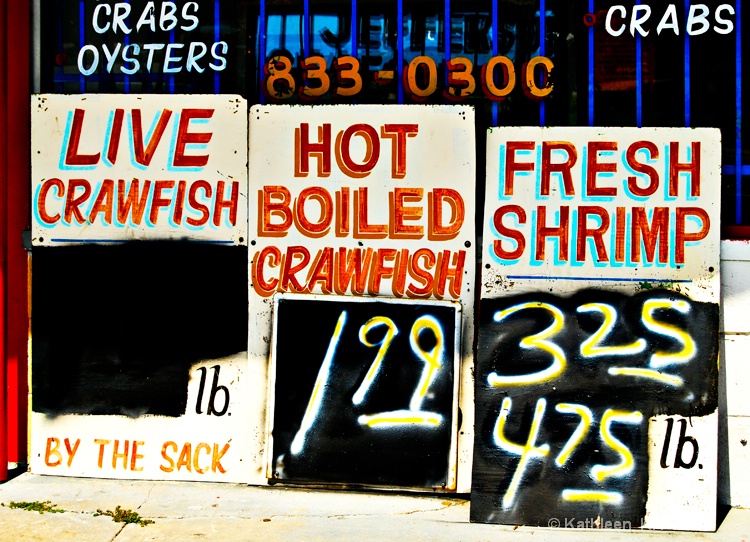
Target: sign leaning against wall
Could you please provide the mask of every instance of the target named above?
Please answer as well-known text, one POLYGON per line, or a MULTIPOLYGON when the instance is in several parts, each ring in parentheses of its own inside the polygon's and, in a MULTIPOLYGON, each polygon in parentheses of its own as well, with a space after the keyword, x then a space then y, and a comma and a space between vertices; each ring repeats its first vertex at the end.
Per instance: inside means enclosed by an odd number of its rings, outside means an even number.
POLYGON ((48 95, 32 97, 32 243, 41 246, 135 240, 167 240, 188 239, 235 245, 246 245, 247 203, 247 148, 242 136, 246 133, 246 101, 239 96, 137 95, 48 95))
MULTIPOLYGON (((269 382, 271 401, 268 420, 264 419, 265 404, 258 404, 254 432, 268 430, 265 459, 259 447, 254 461, 259 483, 279 481, 358 484, 468 491, 470 480, 473 398, 470 374, 473 341, 475 165, 473 108, 461 106, 256 106, 250 110, 250 239, 249 243, 250 301, 249 348, 251 371, 265 376, 274 336, 275 360, 269 382), (364 478, 358 478, 356 460, 332 461, 333 469, 302 469, 293 465, 305 439, 304 453, 307 463, 320 465, 326 450, 315 450, 316 432, 331 426, 328 417, 348 413, 350 433, 337 442, 337 448, 354 450, 364 442, 376 447, 399 447, 406 458, 415 433, 434 431, 448 436, 438 439, 445 462, 440 476, 399 477, 396 463, 364 478), (276 328, 272 330, 274 294, 307 294, 308 299, 282 299, 276 306, 300 306, 308 317, 295 321, 293 309, 276 315, 276 328), (319 403, 315 390, 328 386, 328 367, 331 383, 349 379, 351 385, 319 403), (357 356, 358 369, 336 365, 357 356), (457 310, 451 304, 459 303, 464 326, 455 325, 457 310), (389 390, 388 382, 404 372, 409 374, 389 390), (382 297, 402 299, 401 303, 374 303, 382 297), (425 420, 425 412, 439 412, 441 417, 425 420), (378 402, 378 397, 397 397, 387 405, 378 402), (376 419, 366 416, 385 411, 390 416, 376 419), (458 369, 454 368, 454 350, 460 353, 458 369), (311 294, 337 296, 316 301, 311 294), (333 354, 337 344, 349 345, 333 354), (307 373, 304 385, 295 382, 307 373), (302 324, 309 328, 292 332, 302 324)), ((264 379, 259 377, 253 397, 265 397, 264 379)))
POLYGON ((34 243, 31 447, 31 470, 36 473, 97 477, 244 482, 248 480, 245 374, 247 370, 245 272, 247 225, 247 103, 239 96, 78 95, 40 95, 32 97, 32 235, 34 243))
POLYGON ((562 527, 714 530, 716 521, 720 156, 720 131, 712 129, 560 128, 491 128, 488 133, 487 176, 476 381, 477 410, 471 521, 562 527))

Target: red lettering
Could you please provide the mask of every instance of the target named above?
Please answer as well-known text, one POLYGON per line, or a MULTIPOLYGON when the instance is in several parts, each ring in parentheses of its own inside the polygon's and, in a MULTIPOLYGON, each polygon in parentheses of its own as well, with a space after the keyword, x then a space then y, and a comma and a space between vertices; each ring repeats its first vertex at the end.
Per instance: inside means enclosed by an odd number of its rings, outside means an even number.
POLYGON ((373 239, 386 238, 389 230, 387 225, 383 224, 369 224, 368 219, 368 188, 362 187, 355 191, 354 196, 354 232, 353 234, 355 238, 368 238, 373 239))
POLYGON ((532 151, 535 147, 535 143, 530 141, 509 141, 507 144, 505 162, 506 166, 505 177, 504 195, 507 196, 513 195, 514 179, 515 172, 520 171, 526 171, 530 172, 534 170, 534 163, 520 162, 516 162, 516 152, 520 150, 527 151, 532 151))
POLYGON ((295 129, 295 168, 294 177, 307 177, 309 173, 309 161, 310 155, 318 159, 318 177, 328 177, 331 172, 331 125, 328 123, 318 127, 318 143, 309 142, 309 123, 302 123, 299 128, 295 129))
POLYGON ((659 152, 658 148, 654 143, 647 141, 636 141, 628 147, 626 154, 626 161, 630 168, 639 173, 647 175, 650 180, 649 185, 644 188, 639 187, 635 176, 628 176, 628 188, 632 194, 638 197, 647 197, 652 195, 657 191, 659 184, 659 175, 655 168, 647 164, 639 162, 636 158, 639 150, 647 150, 651 159, 655 159, 659 157, 659 152))
POLYGON ((178 182, 177 188, 177 192, 174 200, 175 204, 173 211, 173 215, 172 219, 175 224, 181 225, 183 216, 184 208, 184 202, 186 191, 186 181, 182 180, 178 182))
POLYGON ((138 179, 133 179, 130 184, 128 189, 127 196, 125 196, 125 180, 121 179, 118 182, 118 204, 117 219, 120 224, 126 224, 129 214, 131 217, 131 223, 135 225, 140 225, 146 208, 151 181, 147 179, 144 183, 143 191, 139 193, 139 189, 140 183, 138 179))
POLYGON ((333 219, 333 201, 328 191, 320 187, 307 187, 301 191, 299 196, 296 198, 294 208, 294 217, 295 223, 300 231, 305 235, 312 238, 319 238, 324 236, 330 231, 330 227, 333 219), (321 208, 320 217, 317 223, 313 222, 308 219, 305 206, 308 199, 317 201, 321 208))
POLYGON ((303 292, 306 291, 306 287, 298 282, 296 275, 307 266, 310 261, 310 253, 308 249, 303 246, 291 246, 287 248, 286 257, 284 263, 281 281, 281 291, 303 292), (298 255, 301 260, 295 264, 295 259, 298 255))
POLYGON ((140 109, 133 109, 131 113, 133 134, 133 149, 136 162, 144 166, 149 166, 155 152, 171 117, 172 111, 165 109, 161 111, 155 128, 148 143, 144 150, 144 144, 142 122, 140 109))
POLYGON ((229 213, 229 224, 235 227, 237 220, 238 203, 239 193, 239 182, 235 181, 231 182, 231 194, 228 200, 223 199, 226 181, 218 180, 215 197, 213 219, 213 224, 218 227, 221 223, 221 216, 223 209, 228 209, 229 213))
POLYGON ((72 124, 70 130, 70 134, 66 151, 65 164, 73 166, 88 166, 97 164, 100 157, 100 153, 90 154, 80 154, 78 151, 81 135, 83 119, 85 114, 85 110, 76 108, 74 112, 72 124))
POLYGON ((450 295, 455 299, 459 299, 462 288, 463 272, 465 262, 466 252, 462 250, 453 254, 453 257, 451 261, 451 251, 445 250, 442 253, 438 254, 436 267, 437 271, 433 292, 435 298, 442 299, 445 295, 446 283, 450 283, 449 290, 450 295))
POLYGON ((464 222, 465 218, 465 205, 463 199, 458 191, 447 188, 436 188, 428 194, 428 203, 429 207, 428 218, 428 239, 434 241, 445 241, 457 237, 464 222), (443 207, 443 203, 447 203, 451 211, 451 219, 446 225, 444 222, 443 207))
POLYGON ((550 142, 544 141, 542 147, 541 180, 540 195, 547 196, 550 194, 550 181, 552 173, 559 173, 562 177, 565 195, 572 196, 575 194, 571 171, 572 167, 576 164, 578 156, 576 147, 571 142, 550 142), (563 151, 568 155, 566 161, 562 162, 552 162, 552 154, 554 150, 563 151))
POLYGON ((631 239, 631 261, 640 263, 641 243, 646 257, 646 262, 653 264, 657 240, 659 244, 658 262, 663 263, 668 263, 669 207, 658 207, 654 208, 651 222, 649 223, 645 207, 633 207, 632 212, 631 239))
POLYGON ((594 241, 597 261, 604 262, 608 260, 607 252, 603 238, 604 233, 608 231, 610 224, 610 220, 608 212, 604 208, 597 206, 580 206, 578 210, 578 231, 576 251, 576 262, 584 262, 586 258, 586 241, 590 236, 594 241), (599 225, 592 228, 588 228, 588 215, 599 216, 599 225))
POLYGON ((368 293, 371 295, 376 295, 380 293, 381 278, 385 277, 393 277, 394 267, 390 267, 386 266, 386 262, 392 262, 396 259, 397 249, 382 248, 377 250, 376 256, 372 261, 368 286, 368 293))
POLYGON ((197 201, 197 192, 199 189, 203 189, 206 198, 211 198, 212 194, 212 188, 209 182, 204 180, 200 180, 193 183, 190 187, 188 195, 188 203, 191 208, 201 213, 201 217, 197 219, 195 218, 189 217, 185 220, 189 225, 197 227, 205 225, 208 221, 210 217, 209 207, 197 201))
POLYGON ((149 217, 149 221, 152 225, 156 225, 158 218, 158 212, 161 207, 170 207, 172 199, 162 197, 162 191, 165 189, 169 190, 173 188, 176 183, 172 180, 157 180, 154 184, 154 191, 151 206, 149 217))
POLYGON ((264 272, 266 265, 278 268, 282 263, 282 256, 280 250, 274 246, 269 246, 264 248, 254 256, 251 265, 252 286, 261 297, 269 297, 277 290, 279 282, 277 278, 273 278, 269 281, 265 280, 264 272))
POLYGON ((493 241, 493 251, 497 257, 503 260, 514 260, 520 258, 526 247, 525 237, 520 231, 506 227, 503 222, 504 216, 509 213, 513 213, 517 216, 519 224, 525 224, 527 219, 525 210, 520 205, 505 205, 497 209, 493 216, 493 223, 495 228, 500 235, 514 240, 516 244, 516 248, 511 251, 506 251, 502 246, 502 239, 497 239, 493 241))
POLYGON ((614 163, 602 163, 598 161, 600 152, 613 151, 617 150, 617 142, 596 141, 598 142, 589 142, 588 147, 586 184, 586 196, 616 196, 618 190, 614 187, 599 187, 596 183, 598 173, 605 173, 616 172, 618 166, 614 163))
POLYGON ((61 217, 61 214, 49 215, 46 211, 46 200, 48 192, 55 186, 57 189, 57 197, 63 198, 65 190, 64 184, 61 179, 53 178, 45 181, 41 186, 37 202, 37 208, 38 214, 42 222, 46 224, 53 224, 59 221, 61 217))
POLYGON ((212 132, 188 132, 191 119, 210 119, 213 115, 214 109, 183 109, 180 118, 174 153, 173 166, 178 167, 203 167, 208 163, 209 155, 186 155, 185 152, 187 144, 207 144, 212 139, 212 132))
POLYGON ((391 176, 395 179, 403 179, 406 175, 406 143, 408 137, 415 137, 418 133, 418 125, 414 124, 386 124, 381 127, 381 137, 385 138, 392 139, 392 153, 391 176))
POLYGON ((114 180, 110 179, 105 179, 102 183, 94 203, 89 214, 88 220, 91 224, 95 221, 97 214, 104 213, 104 222, 111 225, 113 216, 114 192, 114 180))
POLYGON ((67 190, 64 214, 64 221, 69 224, 71 223, 71 218, 75 217, 76 220, 80 225, 86 222, 79 208, 91 195, 91 185, 86 179, 70 179, 67 190), (81 194, 76 196, 76 192, 79 187, 84 189, 81 194))
POLYGON ((371 125, 359 123, 349 127, 344 131, 339 133, 336 138, 336 159, 340 169, 348 176, 354 178, 362 178, 368 176, 379 160, 380 152, 380 142, 377 131, 371 125), (364 140, 366 148, 362 163, 355 162, 351 157, 350 152, 351 140, 355 135, 360 136, 364 140))
POLYGON ((390 237, 396 239, 418 239, 424 236, 423 226, 419 225, 405 224, 404 221, 413 221, 421 219, 423 215, 423 210, 421 206, 407 206, 406 203, 419 203, 423 198, 424 188, 395 188, 394 191, 389 193, 389 204, 391 220, 390 237))
POLYGON ((287 231, 293 222, 293 219, 290 207, 291 201, 291 193, 286 187, 274 185, 275 186, 264 186, 262 191, 258 191, 258 203, 260 210, 258 214, 258 235, 262 237, 281 237, 286 236, 287 231), (273 217, 281 217, 281 223, 272 223, 273 217), (280 198, 281 202, 273 202, 271 198, 280 198))
POLYGON ((406 295, 411 298, 429 298, 432 294, 434 287, 434 281, 433 276, 430 270, 435 267, 437 260, 436 255, 429 249, 423 248, 416 251, 413 255, 409 269, 409 273, 410 277, 422 285, 421 287, 411 284, 407 287, 406 295), (424 265, 419 264, 423 260, 425 261, 424 265))
POLYGON ((669 195, 677 198, 679 190, 679 173, 684 172, 689 173, 691 177, 691 186, 690 193, 691 197, 696 197, 700 196, 700 176, 701 156, 700 152, 701 146, 700 142, 691 142, 691 149, 692 161, 684 163, 679 162, 679 142, 670 142, 669 172, 669 195))
POLYGON ((697 207, 689 207, 685 208, 679 207, 676 210, 675 255, 675 264, 685 264, 685 243, 699 241, 705 238, 708 234, 710 230, 710 219, 707 213, 704 209, 697 207), (701 227, 699 231, 690 233, 686 232, 686 222, 687 218, 692 216, 698 218, 701 222, 701 227))
POLYGON ((311 292, 314 288, 316 283, 320 283, 322 292, 329 295, 333 289, 333 248, 327 247, 318 252, 314 260, 307 278, 307 290, 311 292))
POLYGON ((562 262, 567 262, 569 258, 568 242, 569 238, 569 218, 570 210, 568 206, 561 206, 559 213, 560 226, 546 226, 546 222, 547 210, 545 206, 538 206, 537 211, 537 225, 536 240, 535 259, 542 262, 545 258, 545 251, 546 241, 548 237, 559 237, 557 259, 562 262))
POLYGON ((334 287, 337 294, 342 295, 346 294, 351 283, 352 294, 356 295, 360 295, 364 294, 366 286, 367 272, 371 264, 373 250, 370 247, 365 250, 363 259, 361 248, 355 248, 351 250, 341 247, 338 252, 337 263, 335 270, 335 280, 334 287))
POLYGON ((349 187, 342 187, 340 191, 336 191, 335 195, 336 207, 336 237, 344 237, 348 235, 350 230, 349 216, 350 210, 350 191, 349 187))
POLYGON ((124 110, 119 108, 114 110, 112 129, 111 127, 110 139, 107 154, 107 159, 111 165, 116 163, 116 162, 121 134, 124 115, 124 110))

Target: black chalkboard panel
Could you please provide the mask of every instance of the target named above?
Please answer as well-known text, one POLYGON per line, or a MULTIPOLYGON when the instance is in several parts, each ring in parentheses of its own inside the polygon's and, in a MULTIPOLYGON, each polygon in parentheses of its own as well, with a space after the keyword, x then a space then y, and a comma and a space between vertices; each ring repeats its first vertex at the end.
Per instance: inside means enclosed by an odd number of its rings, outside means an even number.
MULTIPOLYGON (((476 420, 470 521, 543 526, 581 526, 575 519, 598 518, 608 524, 643 526, 649 485, 649 461, 658 451, 649 447, 649 420, 655 415, 706 416, 718 408, 718 304, 694 301, 675 291, 659 289, 644 290, 633 295, 591 289, 565 297, 540 292, 481 301, 476 372, 476 420)), ((683 468, 693 468, 699 445, 682 427, 680 450, 688 440, 693 457, 686 452, 683 468)))
POLYGON ((269 478, 273 481, 400 487, 451 487, 455 482, 456 389, 460 320, 460 307, 455 303, 352 298, 328 296, 279 295, 275 300, 272 357, 272 456, 269 461, 269 478))
POLYGON ((145 414, 179 416, 185 413, 190 366, 196 362, 230 355, 247 350, 247 247, 181 242, 139 242, 112 245, 91 245, 47 248, 35 247, 33 251, 32 298, 32 369, 33 411, 47 414, 117 414, 135 417, 145 414))

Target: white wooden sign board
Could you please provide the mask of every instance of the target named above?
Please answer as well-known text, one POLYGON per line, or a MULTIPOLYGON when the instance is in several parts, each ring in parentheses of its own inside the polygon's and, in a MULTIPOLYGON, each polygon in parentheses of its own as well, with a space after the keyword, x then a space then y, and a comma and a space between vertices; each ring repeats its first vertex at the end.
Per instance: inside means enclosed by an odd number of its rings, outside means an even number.
POLYGON ((721 134, 715 129, 674 129, 674 128, 492 128, 488 131, 480 317, 477 361, 477 438, 475 446, 472 521, 586 527, 569 518, 591 521, 589 527, 715 530, 717 489, 717 383, 721 134), (513 478, 492 462, 496 454, 512 475, 518 461, 513 425, 524 415, 534 422, 534 438, 513 478))
POLYGON ((176 417, 145 415, 140 416, 68 414, 53 416, 31 411, 30 467, 32 473, 100 478, 199 481, 246 483, 249 479, 247 412, 248 387, 245 377, 246 359, 243 355, 201 362, 192 366, 187 392, 187 407, 183 415, 176 417))
MULTIPOLYGON (((253 397, 264 398, 272 323, 272 295, 277 292, 307 293, 424 299, 436 298, 460 302, 465 315, 473 314, 475 255, 475 154, 473 108, 462 106, 398 106, 376 105, 295 107, 280 106, 254 106, 250 112, 249 139, 250 307, 249 340, 250 372, 255 376, 253 397)), ((473 420, 473 385, 471 380, 473 319, 464 318, 459 398, 463 422, 458 433, 458 470, 457 491, 468 491, 470 484, 471 447, 473 420)), ((251 423, 251 433, 264 431, 266 404, 259 398, 251 410, 258 413, 251 423)), ((266 483, 262 442, 253 458, 255 483, 266 483)))
POLYGON ((34 245, 56 246, 74 244, 120 242, 132 240, 168 240, 187 239, 233 245, 245 245, 247 236, 247 103, 242 97, 231 95, 47 95, 32 95, 31 111, 32 131, 32 241, 34 245))

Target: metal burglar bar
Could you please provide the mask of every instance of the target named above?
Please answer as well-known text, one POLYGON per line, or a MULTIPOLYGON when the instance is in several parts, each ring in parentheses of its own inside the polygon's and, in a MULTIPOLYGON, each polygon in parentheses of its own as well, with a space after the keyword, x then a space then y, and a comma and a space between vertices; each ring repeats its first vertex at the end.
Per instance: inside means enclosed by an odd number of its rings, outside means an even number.
MULTIPOLYGON (((397 15, 396 19, 397 29, 397 60, 395 77, 397 81, 399 80, 398 73, 403 67, 404 56, 403 45, 403 0, 397 0, 397 15)), ((404 104, 403 86, 402 84, 398 84, 398 104, 404 104)), ((449 47, 448 43, 445 47, 449 47)))
MULTIPOLYGON (((594 123, 594 79, 594 28, 592 24, 588 29, 588 102, 588 125, 593 127, 594 123)), ((588 5, 588 13, 594 13, 594 0, 589 0, 588 5)))
MULTIPOLYGON (((691 68, 690 64, 691 56, 689 35, 685 32, 683 40, 684 46, 684 79, 685 83, 684 88, 684 107, 685 127, 689 127, 691 123, 691 68)), ((690 5, 690 0, 685 0, 684 7, 686 13, 688 12, 690 5)))
MULTIPOLYGON (((540 56, 546 56, 546 4, 545 0, 540 0, 539 13, 539 28, 540 50, 540 56)), ((539 103, 539 120, 540 126, 546 126, 546 108, 545 101, 541 100, 539 103)))
MULTIPOLYGON (((736 120, 735 131, 736 135, 735 178, 736 201, 735 206, 735 220, 736 224, 742 224, 742 207, 741 203, 742 187, 742 176, 746 174, 750 174, 750 166, 746 172, 745 167, 742 163, 742 68, 741 9, 741 0, 736 0, 735 10, 736 12, 736 39, 735 44, 736 66, 736 83, 735 87, 736 97, 736 120)), ((726 174, 732 175, 732 173, 727 166, 726 174)))
MULTIPOLYGON (((636 50, 635 54, 636 60, 636 127, 642 127, 643 123, 643 104, 642 100, 643 88, 643 59, 642 38, 639 32, 635 37, 635 46, 636 50)), ((641 0, 636 0, 635 4, 636 6, 641 5, 641 0)))

